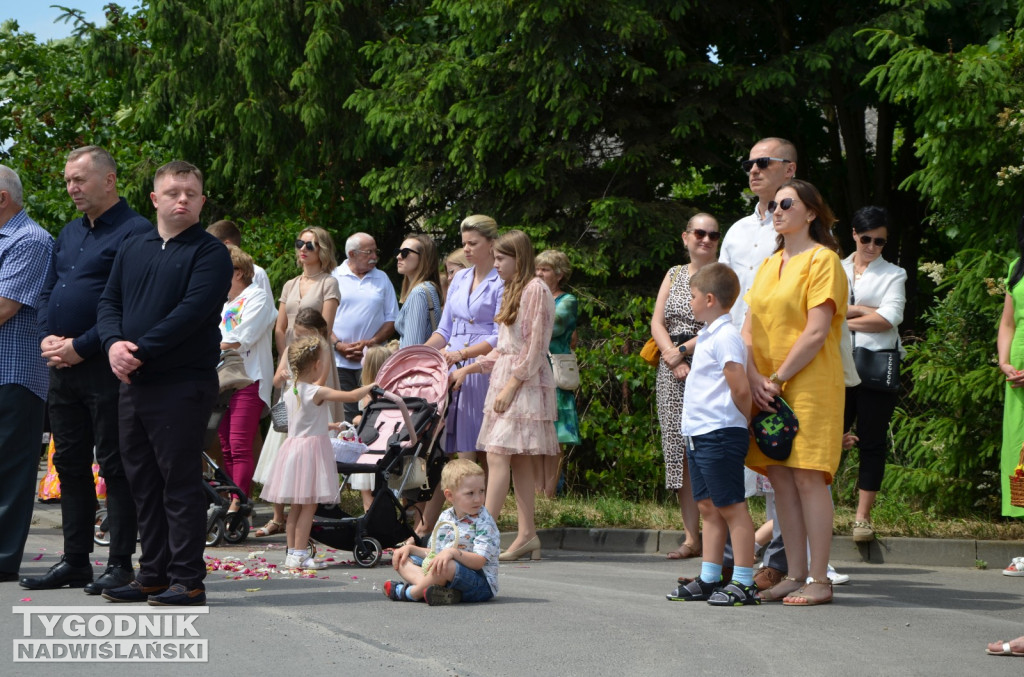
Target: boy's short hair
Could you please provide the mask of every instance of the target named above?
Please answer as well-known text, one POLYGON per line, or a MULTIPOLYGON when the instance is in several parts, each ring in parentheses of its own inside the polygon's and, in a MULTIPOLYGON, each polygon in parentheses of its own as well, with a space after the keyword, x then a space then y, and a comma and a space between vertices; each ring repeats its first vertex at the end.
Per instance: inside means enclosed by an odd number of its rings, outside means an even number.
POLYGON ((705 293, 712 294, 718 301, 724 310, 730 310, 739 295, 740 285, 737 275, 729 266, 716 262, 701 267, 690 280, 691 289, 695 287, 705 293))
POLYGON ((476 463, 467 459, 455 459, 448 462, 444 467, 441 474, 441 484, 442 490, 450 490, 455 491, 461 484, 465 478, 473 476, 484 476, 484 470, 476 463))

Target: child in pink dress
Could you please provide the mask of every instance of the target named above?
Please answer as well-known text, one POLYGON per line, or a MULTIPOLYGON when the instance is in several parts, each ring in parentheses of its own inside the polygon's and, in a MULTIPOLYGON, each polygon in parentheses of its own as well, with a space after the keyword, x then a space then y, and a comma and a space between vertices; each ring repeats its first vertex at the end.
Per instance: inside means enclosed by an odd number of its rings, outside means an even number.
POLYGON ((484 416, 477 446, 488 453, 487 510, 496 520, 508 494, 510 475, 514 483, 518 520, 517 538, 499 557, 499 561, 512 561, 528 555, 533 559, 540 559, 540 544, 534 521, 535 487, 532 456, 559 454, 559 444, 555 427, 557 405, 553 374, 546 355, 553 331, 555 305, 550 289, 535 274, 534 251, 527 234, 513 230, 495 240, 493 248, 496 269, 505 286, 502 305, 495 319, 499 329, 496 349, 452 373, 452 388, 458 390, 467 373, 491 373, 491 378, 484 405, 484 416))
POLYGON ((307 547, 317 503, 335 501, 339 487, 338 474, 328 432, 328 407, 322 406, 324 402, 356 402, 371 391, 372 384, 352 391, 341 391, 314 384, 322 370, 324 354, 322 341, 317 337, 295 339, 288 349, 288 361, 296 382, 283 395, 288 413, 288 436, 274 461, 262 493, 264 500, 276 503, 291 503, 286 527, 288 550, 284 564, 286 568, 320 569, 326 566, 311 556, 307 547))

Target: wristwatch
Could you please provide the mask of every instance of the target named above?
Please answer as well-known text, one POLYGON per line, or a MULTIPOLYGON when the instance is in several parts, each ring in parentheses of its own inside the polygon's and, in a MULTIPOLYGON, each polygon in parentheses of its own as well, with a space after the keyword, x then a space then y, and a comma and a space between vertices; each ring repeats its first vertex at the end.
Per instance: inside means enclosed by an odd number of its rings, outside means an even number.
POLYGON ((773 372, 769 377, 769 381, 778 385, 781 385, 782 382, 777 372, 773 372))

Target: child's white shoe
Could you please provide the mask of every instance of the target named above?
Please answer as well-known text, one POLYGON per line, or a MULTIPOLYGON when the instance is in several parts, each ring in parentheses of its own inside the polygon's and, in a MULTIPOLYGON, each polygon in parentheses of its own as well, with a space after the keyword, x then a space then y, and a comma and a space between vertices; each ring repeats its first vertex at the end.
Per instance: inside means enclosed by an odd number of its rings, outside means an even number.
POLYGON ((318 560, 311 556, 307 558, 302 562, 301 567, 303 569, 308 569, 319 570, 327 567, 326 561, 318 560))
POLYGON ((300 555, 292 553, 288 553, 284 561, 284 568, 289 569, 294 569, 302 567, 302 559, 300 555))

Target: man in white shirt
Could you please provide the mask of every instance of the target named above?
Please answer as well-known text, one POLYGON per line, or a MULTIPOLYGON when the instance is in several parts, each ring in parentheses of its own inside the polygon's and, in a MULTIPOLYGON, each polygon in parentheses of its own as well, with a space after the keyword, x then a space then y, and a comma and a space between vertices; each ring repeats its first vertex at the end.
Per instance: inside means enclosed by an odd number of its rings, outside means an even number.
POLYGON ((719 261, 731 267, 740 279, 740 294, 731 310, 732 324, 741 330, 748 306, 744 299, 762 262, 775 251, 777 235, 773 226, 773 217, 767 210, 767 203, 774 199, 775 193, 783 183, 795 177, 797 164, 797 150, 790 141, 775 137, 768 137, 757 142, 751 149, 747 160, 741 163, 742 169, 748 173, 748 182, 751 190, 758 198, 753 214, 739 220, 727 231, 723 240, 719 261))
MULTIPOLYGON (((748 306, 744 299, 752 284, 759 267, 776 249, 776 234, 773 224, 773 215, 767 211, 767 203, 773 200, 780 186, 796 176, 797 152, 793 142, 777 137, 768 137, 755 143, 745 161, 741 162, 741 167, 748 175, 748 185, 758 199, 753 213, 735 222, 724 237, 719 262, 728 265, 737 275, 740 281, 740 293, 730 311, 732 324, 738 329, 742 329, 748 306)), ((773 520, 772 540, 766 547, 762 559, 763 565, 753 580, 759 589, 765 589, 780 581, 788 570, 782 538, 774 508, 774 492, 766 495, 767 517, 773 520)), ((727 562, 731 564, 731 547, 726 555, 727 562)))
MULTIPOLYGON (((365 347, 387 341, 394 333, 394 323, 398 313, 398 304, 394 287, 385 273, 376 268, 379 253, 374 238, 366 233, 356 233, 347 239, 345 244, 346 260, 333 271, 332 275, 338 280, 341 297, 333 326, 332 341, 341 390, 351 390, 361 386, 361 361, 365 347)), ((351 422, 358 413, 358 404, 345 404, 345 419, 351 422)))

